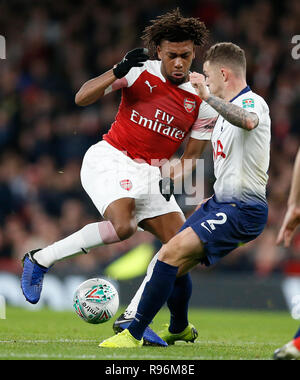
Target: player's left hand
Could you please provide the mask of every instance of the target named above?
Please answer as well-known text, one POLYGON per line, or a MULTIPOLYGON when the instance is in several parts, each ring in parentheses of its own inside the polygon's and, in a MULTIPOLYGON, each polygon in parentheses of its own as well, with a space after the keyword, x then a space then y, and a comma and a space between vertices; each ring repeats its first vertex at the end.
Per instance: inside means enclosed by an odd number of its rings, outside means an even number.
POLYGON ((196 72, 192 72, 189 76, 190 82, 192 85, 196 90, 200 98, 204 100, 205 101, 208 97, 210 94, 207 88, 204 75, 200 74, 196 72))
POLYGON ((142 67, 145 61, 146 62, 149 58, 148 53, 148 49, 144 48, 137 48, 128 52, 120 63, 119 63, 113 68, 113 72, 114 74, 117 78, 121 78, 125 76, 130 70, 131 68, 136 67, 142 67))
POLYGON ((174 182, 171 178, 167 177, 164 177, 159 181, 159 185, 160 191, 164 198, 168 201, 169 201, 171 197, 174 192, 174 182))

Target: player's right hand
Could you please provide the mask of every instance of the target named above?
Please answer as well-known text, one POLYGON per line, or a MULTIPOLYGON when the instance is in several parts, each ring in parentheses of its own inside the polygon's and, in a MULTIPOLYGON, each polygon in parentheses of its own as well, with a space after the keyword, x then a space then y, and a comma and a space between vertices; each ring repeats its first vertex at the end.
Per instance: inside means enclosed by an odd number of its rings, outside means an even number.
POLYGON ((144 48, 136 48, 136 49, 129 51, 125 56, 121 62, 116 65, 113 69, 113 73, 117 78, 121 78, 125 76, 129 71, 132 67, 142 67, 144 62, 148 60, 149 58, 148 53, 148 49, 144 48))
POLYGON ((277 238, 276 244, 278 245, 282 243, 283 242, 285 247, 289 247, 297 228, 300 224, 300 208, 295 206, 289 206, 284 218, 282 225, 277 238))
POLYGON ((160 179, 159 184, 159 188, 161 193, 166 200, 169 201, 171 197, 174 192, 174 180, 168 177, 163 177, 165 178, 160 179))
POLYGON ((204 75, 200 74, 196 72, 191 72, 189 75, 189 79, 191 84, 196 90, 200 98, 206 101, 210 94, 206 85, 205 79, 204 75))

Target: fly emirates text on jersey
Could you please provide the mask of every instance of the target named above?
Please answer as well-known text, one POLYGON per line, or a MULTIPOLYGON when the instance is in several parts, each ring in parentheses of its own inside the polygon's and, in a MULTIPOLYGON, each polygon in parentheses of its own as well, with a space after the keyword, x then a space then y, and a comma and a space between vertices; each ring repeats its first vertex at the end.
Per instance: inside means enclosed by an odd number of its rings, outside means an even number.
POLYGON ((160 109, 156 109, 154 117, 154 120, 143 117, 140 113, 133 109, 131 115, 130 120, 135 123, 156 132, 178 140, 183 140, 185 136, 185 132, 175 127, 172 127, 171 124, 174 120, 174 116, 168 114, 160 109))

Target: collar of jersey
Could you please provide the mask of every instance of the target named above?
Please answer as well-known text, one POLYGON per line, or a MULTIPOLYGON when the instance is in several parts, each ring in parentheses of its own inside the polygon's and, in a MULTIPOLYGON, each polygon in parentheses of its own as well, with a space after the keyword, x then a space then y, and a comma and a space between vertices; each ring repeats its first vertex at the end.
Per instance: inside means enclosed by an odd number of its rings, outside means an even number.
POLYGON ((230 100, 230 102, 232 102, 241 95, 250 91, 251 91, 250 87, 248 86, 246 86, 243 90, 238 93, 235 97, 230 100))

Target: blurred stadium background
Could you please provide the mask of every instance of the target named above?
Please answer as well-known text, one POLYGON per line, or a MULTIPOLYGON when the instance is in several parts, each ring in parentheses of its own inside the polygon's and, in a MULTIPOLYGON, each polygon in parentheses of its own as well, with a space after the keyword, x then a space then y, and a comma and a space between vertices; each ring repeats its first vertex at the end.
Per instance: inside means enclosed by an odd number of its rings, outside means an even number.
MULTIPOLYGON (((193 271, 195 298, 198 290, 206 294, 213 306, 230 307, 235 291, 243 291, 232 305, 237 307, 286 308, 285 294, 300 294, 300 233, 297 234, 290 249, 275 246, 276 236, 285 212, 293 165, 300 138, 300 61, 292 58, 292 36, 299 34, 300 4, 299 0, 277 1, 234 0, 180 1, 158 0, 87 0, 33 1, 12 0, 0 2, 0 34, 6 38, 6 59, 0 61, 0 291, 11 304, 22 304, 19 283, 21 268, 20 260, 26 251, 47 245, 81 228, 86 224, 99 219, 97 211, 81 187, 79 175, 82 157, 90 145, 96 143, 109 128, 118 108, 120 93, 111 94, 95 104, 85 108, 77 107, 74 102, 75 93, 85 81, 111 68, 128 50, 141 45, 140 34, 149 21, 161 13, 179 6, 184 15, 198 17, 205 22, 210 31, 210 43, 221 41, 232 41, 245 49, 248 63, 248 82, 253 90, 265 98, 270 108, 272 123, 271 164, 269 174, 268 197, 270 209, 267 228, 257 240, 235 251, 214 268, 208 269, 198 268, 193 271), (10 288, 18 285, 18 295, 13 294, 10 288), (286 287, 286 279, 293 281, 286 287)), ((128 241, 95 249, 92 253, 59 263, 51 270, 52 290, 59 280, 73 291, 78 276, 84 278, 111 274, 122 280, 121 300, 128 303, 151 256, 159 247, 159 243, 148 233, 139 232, 128 241), (124 263, 114 261, 129 251, 124 263), (130 263, 138 257, 142 260, 136 267, 130 263)), ((205 195, 210 197, 214 180, 210 148, 205 154, 205 195)), ((200 50, 192 68, 201 70, 202 51, 200 50)), ((177 198, 187 215, 191 212, 182 196, 177 198)))

